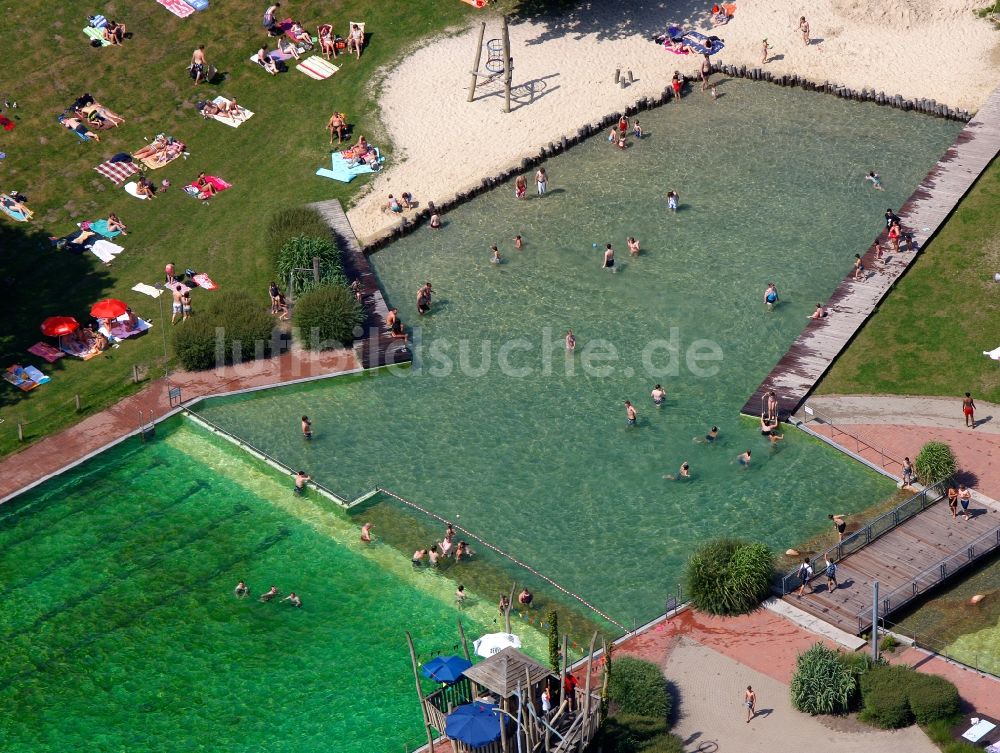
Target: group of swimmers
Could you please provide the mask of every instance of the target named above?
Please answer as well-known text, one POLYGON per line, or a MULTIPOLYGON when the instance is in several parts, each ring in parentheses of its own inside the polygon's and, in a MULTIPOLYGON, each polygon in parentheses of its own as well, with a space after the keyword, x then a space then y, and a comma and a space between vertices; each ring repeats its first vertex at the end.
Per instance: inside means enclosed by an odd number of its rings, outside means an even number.
MULTIPOLYGON (((234 589, 234 593, 236 597, 242 599, 251 596, 251 591, 244 580, 240 580, 234 589)), ((269 590, 260 595, 259 601, 265 603, 272 601, 282 593, 276 586, 272 585, 269 590)), ((294 592, 290 592, 289 595, 278 601, 282 602, 287 601, 293 606, 297 608, 302 608, 302 603, 301 598, 294 592)))
POLYGON ((413 554, 411 560, 413 567, 418 568, 422 566, 426 560, 429 567, 437 567, 442 559, 452 558, 456 563, 472 559, 475 553, 464 540, 455 541, 456 532, 452 524, 448 523, 442 540, 426 548, 417 549, 413 554))

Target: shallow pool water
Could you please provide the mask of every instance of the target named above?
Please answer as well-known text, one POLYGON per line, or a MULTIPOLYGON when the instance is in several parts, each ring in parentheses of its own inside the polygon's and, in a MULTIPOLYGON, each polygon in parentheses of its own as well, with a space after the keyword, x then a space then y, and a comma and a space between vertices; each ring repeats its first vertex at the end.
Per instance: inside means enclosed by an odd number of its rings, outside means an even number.
MULTIPOLYGON (((452 582, 428 571, 414 571, 406 557, 387 545, 362 546, 356 525, 323 499, 294 497, 289 481, 197 428, 181 426, 148 445, 129 441, 0 509, 0 632, 5 646, 0 659, 0 736, 4 752, 70 751, 337 751, 411 750, 425 741, 404 631, 411 630, 421 660, 460 651, 452 582), (233 597, 232 588, 241 577, 258 593, 272 584, 301 595, 304 608, 233 597)), ((461 616, 469 640, 496 629, 495 603, 473 596, 461 616)), ((542 635, 521 620, 515 626, 529 653, 543 660, 548 654, 542 635)))
POLYGON ((422 229, 372 256, 385 289, 415 337, 416 360, 412 369, 214 401, 198 408, 203 415, 351 497, 380 485, 456 520, 601 606, 626 625, 656 615, 681 579, 683 564, 695 545, 721 533, 747 536, 782 550, 828 526, 827 512, 855 512, 892 493, 892 483, 793 430, 772 450, 754 422, 737 416, 744 402, 797 335, 817 301, 825 299, 877 233, 886 207, 899 207, 960 129, 958 124, 800 91, 728 80, 716 101, 698 94, 640 117, 646 136, 621 152, 599 137, 548 162, 549 194, 516 201, 508 184, 447 214, 443 230, 422 229), (415 291, 426 280, 436 291, 433 313, 420 317, 415 310, 415 291), (774 280, 783 300, 773 312, 763 306, 763 290, 774 280), (299 434, 298 417, 310 415, 317 435, 309 444, 299 434), (683 483, 664 479, 687 460, 694 478, 683 483), (657 382, 669 392, 666 406, 653 407, 649 393, 657 382), (617 251, 615 273, 600 267, 606 242, 617 251), (882 174, 885 191, 874 191, 862 178, 872 168, 882 174), (638 406, 638 426, 626 427, 624 400, 638 406), (577 335, 577 351, 567 357, 562 339, 569 328, 577 335), (640 240, 641 254, 632 259, 625 248, 628 235, 640 240), (699 442, 714 423, 722 430, 718 443, 699 442), (680 193, 679 212, 667 211, 666 191, 680 193), (489 245, 498 244, 504 263, 489 264, 489 245), (734 461, 747 448, 754 457, 748 470, 734 461), (515 234, 524 237, 523 250, 513 248, 515 234))

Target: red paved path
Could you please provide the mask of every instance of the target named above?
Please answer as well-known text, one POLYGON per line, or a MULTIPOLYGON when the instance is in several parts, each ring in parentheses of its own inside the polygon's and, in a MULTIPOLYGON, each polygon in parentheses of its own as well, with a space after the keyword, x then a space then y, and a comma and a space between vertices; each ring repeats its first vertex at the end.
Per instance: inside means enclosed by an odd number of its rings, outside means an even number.
MULTIPOLYGON (((144 389, 109 408, 0 461, 0 501, 38 479, 53 474, 107 445, 138 430, 141 410, 146 422, 160 418, 170 411, 167 382, 162 378, 152 382, 144 389)), ((204 372, 179 372, 169 375, 169 385, 181 388, 183 401, 188 402, 197 397, 223 394, 256 387, 275 385, 299 380, 336 375, 359 367, 352 350, 341 350, 316 353, 294 350, 271 359, 204 372)))

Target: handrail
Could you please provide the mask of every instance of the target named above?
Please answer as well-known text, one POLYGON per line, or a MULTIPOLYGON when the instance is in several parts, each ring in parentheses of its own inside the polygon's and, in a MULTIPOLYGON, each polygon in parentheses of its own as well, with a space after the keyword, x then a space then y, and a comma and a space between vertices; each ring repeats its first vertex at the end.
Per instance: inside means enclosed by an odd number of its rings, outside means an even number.
MULTIPOLYGON (((949 479, 945 479, 921 491, 872 521, 843 540, 814 556, 814 562, 828 557, 832 562, 838 562, 846 556, 857 551, 929 507, 945 497, 945 490, 949 479)), ((784 576, 781 583, 781 594, 785 595, 794 591, 801 585, 797 567, 784 576)), ((818 571, 814 577, 820 577, 818 571)))
POLYGON ((880 632, 891 632, 902 636, 912 641, 915 646, 981 673, 1000 679, 1000 656, 988 646, 983 650, 988 657, 992 659, 991 663, 984 665, 980 660, 981 652, 976 650, 974 656, 957 657, 948 652, 948 647, 953 643, 952 639, 946 642, 933 638, 927 634, 923 634, 907 629, 881 616, 879 616, 880 632))
MULTIPOLYGON (((1000 546, 1000 525, 971 542, 963 545, 962 549, 947 556, 914 577, 906 584, 899 586, 880 598, 880 614, 887 614, 896 609, 904 603, 941 582, 952 574, 981 556, 1000 546), (898 604, 894 605, 893 600, 900 593, 906 597, 898 604), (958 565, 952 569, 948 568, 957 559, 958 565)), ((871 609, 867 608, 858 613, 859 625, 863 621, 862 617, 870 614, 871 609)))
MULTIPOLYGON (((904 462, 893 455, 886 447, 873 444, 860 434, 844 430, 829 416, 820 412, 807 404, 803 408, 804 419, 802 423, 807 424, 811 421, 816 421, 833 429, 838 432, 854 439, 856 443, 855 453, 860 454, 862 450, 862 443, 868 449, 878 452, 881 459, 881 467, 886 468, 886 457, 895 464, 902 466, 904 462)), ((834 437, 830 438, 835 441, 834 437)))

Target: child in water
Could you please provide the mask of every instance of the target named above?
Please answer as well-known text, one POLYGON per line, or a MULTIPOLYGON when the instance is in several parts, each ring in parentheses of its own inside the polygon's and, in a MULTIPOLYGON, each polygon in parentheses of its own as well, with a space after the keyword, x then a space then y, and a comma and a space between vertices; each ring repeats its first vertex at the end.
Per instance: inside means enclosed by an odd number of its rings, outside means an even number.
POLYGON ((514 238, 514 245, 516 249, 522 249, 523 243, 521 235, 516 235, 514 238))
POLYGON ((880 190, 885 190, 881 185, 880 176, 876 173, 874 171, 870 171, 868 175, 864 176, 866 181, 870 181, 875 189, 880 190))
POLYGON ((638 119, 636 119, 633 124, 633 134, 637 140, 642 138, 642 130, 638 119))
POLYGON ((501 258, 499 254, 498 247, 494 244, 491 248, 491 252, 490 263, 496 265, 501 264, 501 258))

